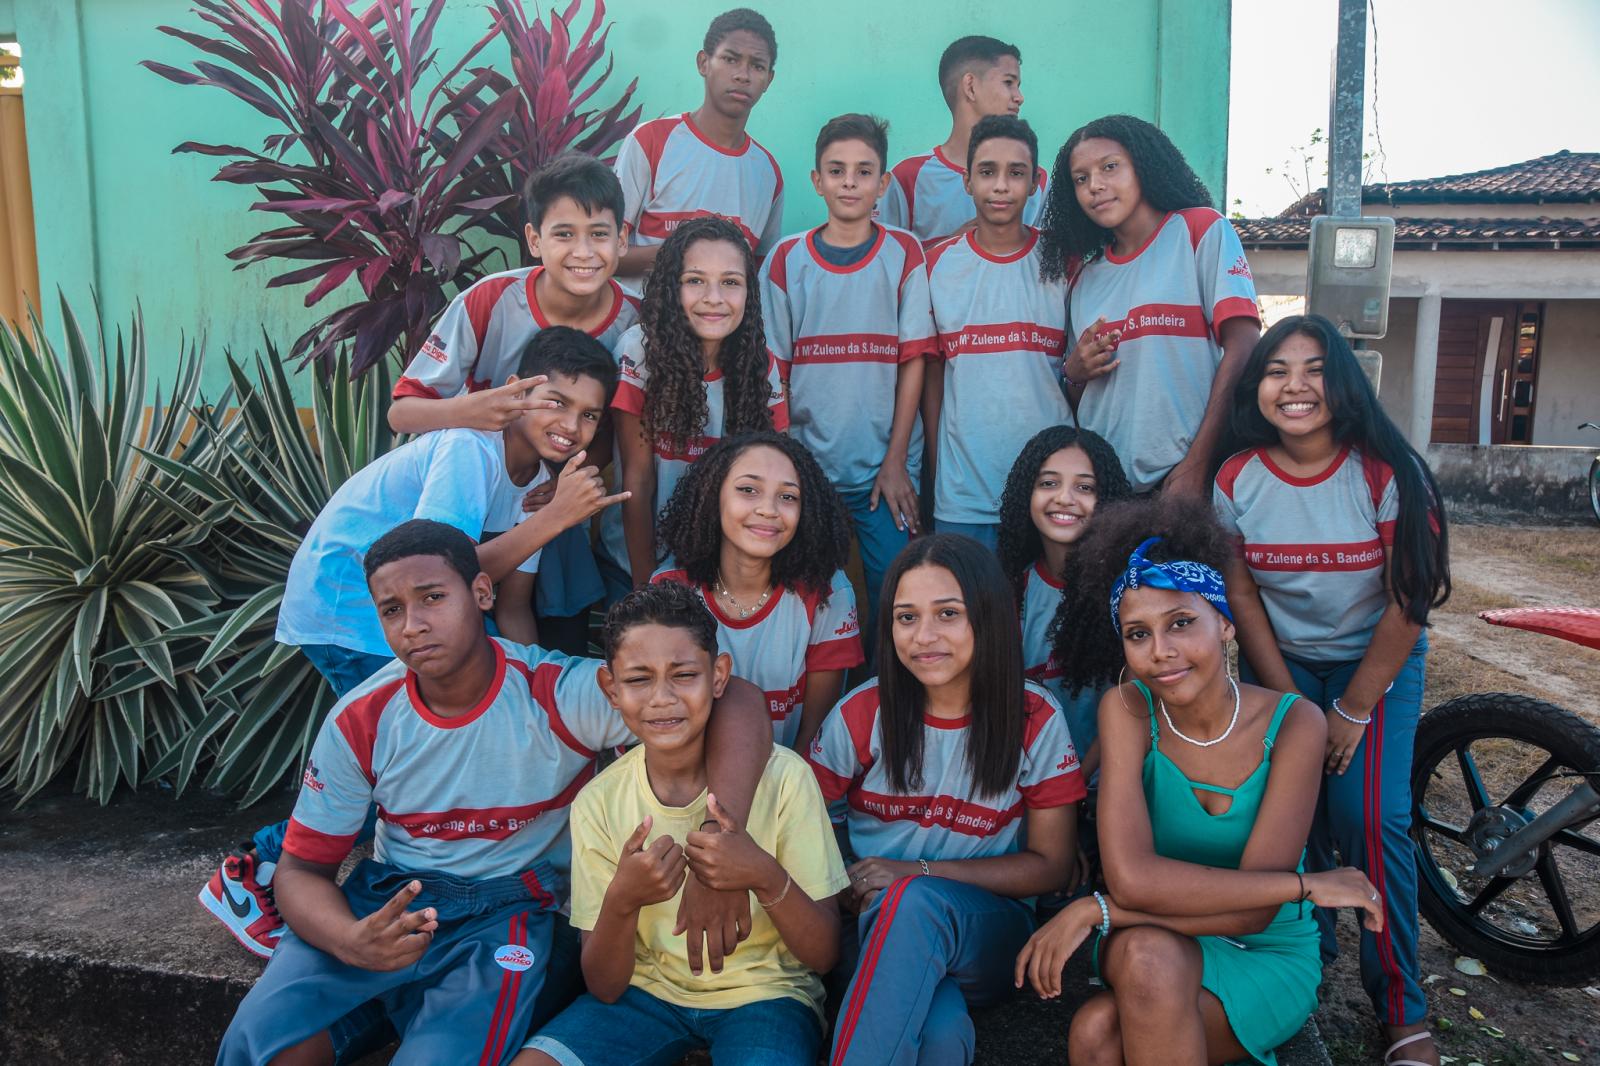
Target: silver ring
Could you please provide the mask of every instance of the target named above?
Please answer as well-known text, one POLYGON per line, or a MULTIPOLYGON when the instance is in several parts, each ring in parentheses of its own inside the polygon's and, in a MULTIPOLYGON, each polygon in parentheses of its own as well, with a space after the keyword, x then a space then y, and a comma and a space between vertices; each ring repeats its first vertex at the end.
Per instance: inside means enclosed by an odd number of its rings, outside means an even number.
POLYGON ((1377 902, 1379 898, 1379 894, 1375 891, 1370 897, 1370 901, 1377 902))

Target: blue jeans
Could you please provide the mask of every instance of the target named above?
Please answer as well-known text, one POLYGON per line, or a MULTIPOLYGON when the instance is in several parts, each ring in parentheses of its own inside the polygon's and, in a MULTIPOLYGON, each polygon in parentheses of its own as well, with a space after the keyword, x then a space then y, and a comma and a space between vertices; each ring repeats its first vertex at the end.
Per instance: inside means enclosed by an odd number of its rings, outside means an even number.
MULTIPOLYGON (((1410 771, 1423 690, 1427 634, 1420 637, 1386 695, 1381 698, 1344 775, 1325 775, 1306 851, 1305 868, 1309 873, 1349 865, 1362 869, 1381 894, 1385 910, 1384 931, 1376 935, 1358 925, 1361 980, 1383 1025, 1413 1024, 1425 1020, 1427 1007, 1420 983, 1416 859, 1410 835, 1411 815, 1410 771)), ((1331 702, 1344 693, 1360 661, 1310 662, 1284 657, 1297 689, 1332 715, 1331 702)), ((1316 908, 1325 965, 1337 956, 1336 911, 1316 908)))
POLYGON ((606 1004, 586 993, 537 1033, 524 1046, 547 1054, 563 1066, 671 1066, 692 1050, 709 1048, 714 1066, 814 1066, 822 1045, 822 1029, 815 1010, 795 999, 783 996, 728 1009, 699 1009, 682 1007, 630 986, 615 1003, 606 1004))
POLYGON ((895 557, 909 542, 909 532, 898 528, 890 507, 881 499, 877 510, 870 509, 871 488, 866 490, 839 493, 850 515, 860 550, 866 590, 865 614, 861 616, 861 629, 869 658, 875 649, 873 636, 884 575, 895 557))
POLYGON ((966 536, 981 543, 992 551, 997 550, 999 523, 960 523, 935 519, 934 526, 936 532, 958 534, 966 536))

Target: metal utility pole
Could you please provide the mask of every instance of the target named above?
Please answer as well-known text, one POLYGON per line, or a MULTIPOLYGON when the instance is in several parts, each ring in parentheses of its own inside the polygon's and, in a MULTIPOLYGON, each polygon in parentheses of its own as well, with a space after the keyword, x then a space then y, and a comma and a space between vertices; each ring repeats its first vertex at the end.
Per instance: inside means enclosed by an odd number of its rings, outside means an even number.
POLYGON ((1335 57, 1330 96, 1329 180, 1326 213, 1333 218, 1353 218, 1361 216, 1361 204, 1366 36, 1368 13, 1368 0, 1338 0, 1338 20, 1335 57))

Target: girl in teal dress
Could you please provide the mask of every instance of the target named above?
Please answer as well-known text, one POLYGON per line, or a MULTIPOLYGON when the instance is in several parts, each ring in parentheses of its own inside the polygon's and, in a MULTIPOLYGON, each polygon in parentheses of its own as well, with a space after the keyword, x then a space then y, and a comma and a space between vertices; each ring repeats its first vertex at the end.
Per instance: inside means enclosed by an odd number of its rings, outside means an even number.
POLYGON ((1018 957, 1015 977, 1046 997, 1058 996, 1064 962, 1095 931, 1095 965, 1108 988, 1085 1003, 1073 1018, 1068 1047, 1073 1066, 1275 1062, 1273 1049, 1297 1032, 1314 1008, 1320 976, 1318 936, 1310 905, 1359 908, 1371 928, 1382 922, 1378 895, 1362 872, 1347 867, 1313 875, 1299 869, 1320 785, 1327 724, 1320 710, 1301 698, 1235 682, 1228 672, 1226 643, 1235 636, 1220 572, 1231 548, 1207 506, 1195 500, 1162 498, 1119 504, 1100 513, 1079 546, 1080 579, 1103 591, 1121 641, 1128 680, 1107 692, 1099 706, 1101 764, 1099 830, 1107 890, 1077 900, 1035 933, 1018 957))

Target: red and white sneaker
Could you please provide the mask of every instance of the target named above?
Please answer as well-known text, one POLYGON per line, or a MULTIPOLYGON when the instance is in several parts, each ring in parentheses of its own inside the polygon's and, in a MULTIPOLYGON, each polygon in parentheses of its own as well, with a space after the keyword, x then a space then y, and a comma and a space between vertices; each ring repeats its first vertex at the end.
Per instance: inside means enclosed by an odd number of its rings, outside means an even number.
POLYGON ((213 914, 246 949, 263 958, 271 958, 285 927, 277 909, 271 883, 275 863, 257 864, 253 847, 246 843, 230 854, 200 892, 198 898, 204 907, 213 914))

